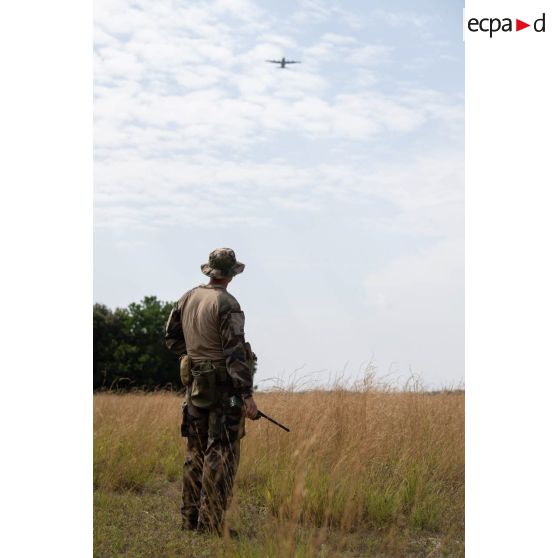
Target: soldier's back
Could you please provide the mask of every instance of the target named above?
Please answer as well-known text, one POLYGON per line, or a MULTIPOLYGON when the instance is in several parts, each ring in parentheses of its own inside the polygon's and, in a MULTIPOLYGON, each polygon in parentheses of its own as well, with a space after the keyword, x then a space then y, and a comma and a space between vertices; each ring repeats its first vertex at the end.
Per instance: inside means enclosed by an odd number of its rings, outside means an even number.
POLYGON ((182 325, 186 342, 187 352, 193 360, 219 360, 224 358, 220 328, 222 313, 229 311, 238 306, 236 299, 222 287, 210 285, 201 285, 189 291, 183 296, 180 302, 181 307, 182 325))

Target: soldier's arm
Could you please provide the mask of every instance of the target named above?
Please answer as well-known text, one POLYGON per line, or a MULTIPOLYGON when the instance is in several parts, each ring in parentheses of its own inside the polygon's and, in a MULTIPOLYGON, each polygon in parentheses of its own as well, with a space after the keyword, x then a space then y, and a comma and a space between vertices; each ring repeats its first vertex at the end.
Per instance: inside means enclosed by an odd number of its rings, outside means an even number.
POLYGON ((182 326, 180 306, 180 301, 174 305, 169 315, 166 326, 165 333, 165 346, 179 356, 186 354, 186 346, 184 334, 182 326))
POLYGON ((221 340, 226 363, 226 367, 234 388, 246 399, 252 395, 253 377, 253 371, 249 356, 247 353, 244 335, 244 324, 245 320, 244 315, 236 301, 231 296, 231 299, 223 300, 219 311, 220 331, 221 340))

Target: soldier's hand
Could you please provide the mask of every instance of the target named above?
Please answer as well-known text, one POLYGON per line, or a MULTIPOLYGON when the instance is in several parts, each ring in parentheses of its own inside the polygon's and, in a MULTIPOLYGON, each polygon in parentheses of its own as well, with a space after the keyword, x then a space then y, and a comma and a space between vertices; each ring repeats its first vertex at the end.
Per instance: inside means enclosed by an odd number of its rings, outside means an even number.
POLYGON ((258 412, 258 409, 253 397, 249 397, 244 399, 246 410, 246 415, 249 419, 254 420, 258 412))

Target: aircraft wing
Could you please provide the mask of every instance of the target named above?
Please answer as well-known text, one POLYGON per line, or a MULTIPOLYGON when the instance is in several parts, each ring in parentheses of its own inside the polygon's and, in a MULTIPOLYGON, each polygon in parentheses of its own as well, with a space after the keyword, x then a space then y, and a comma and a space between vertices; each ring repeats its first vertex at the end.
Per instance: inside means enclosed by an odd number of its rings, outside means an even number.
POLYGON ((266 62, 272 63, 276 63, 280 64, 283 62, 276 60, 266 60, 266 62))
POLYGON ((290 64, 301 63, 300 61, 285 61, 285 64, 290 64))

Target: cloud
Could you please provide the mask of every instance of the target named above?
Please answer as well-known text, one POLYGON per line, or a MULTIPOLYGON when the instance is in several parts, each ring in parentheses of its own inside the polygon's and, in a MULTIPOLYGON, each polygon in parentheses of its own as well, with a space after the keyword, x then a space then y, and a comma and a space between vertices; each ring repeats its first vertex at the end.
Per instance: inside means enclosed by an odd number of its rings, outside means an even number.
MULTIPOLYGON (((294 49, 298 47, 298 41, 294 38, 290 36, 284 34, 270 33, 266 33, 258 36, 256 40, 258 44, 265 43, 271 44, 275 48, 282 48, 294 49)), ((276 50, 277 54, 282 51, 276 50)))
POLYGON ((347 61, 352 64, 360 66, 370 66, 381 61, 385 61, 391 51, 389 47, 381 45, 368 45, 360 47, 351 50, 347 57, 347 61))
POLYGON ((96 146, 99 155, 117 156, 117 137, 122 139, 121 148, 126 149, 134 146, 143 157, 157 153, 162 146, 171 152, 219 148, 235 151, 245 149, 251 145, 273 140, 277 132, 286 131, 308 137, 336 138, 340 140, 361 141, 371 140, 387 132, 409 133, 430 122, 442 121, 459 126, 461 113, 450 101, 441 99, 425 101, 422 95, 389 96, 372 92, 339 93, 327 101, 314 92, 322 87, 319 78, 314 82, 312 76, 298 76, 285 85, 280 95, 268 96, 266 78, 243 76, 236 77, 236 85, 243 95, 235 96, 216 86, 222 77, 218 71, 202 73, 189 73, 180 77, 195 83, 201 88, 181 95, 139 90, 134 82, 123 82, 122 87, 97 89, 95 107, 96 146), (111 141, 104 145, 106 137, 111 141))
POLYGON ((464 240, 460 237, 445 240, 420 250, 396 258, 387 265, 365 277, 364 284, 369 312, 373 317, 367 331, 381 352, 384 363, 392 362, 397 370, 407 376, 407 367, 411 365, 413 373, 424 374, 431 381, 441 382, 445 378, 463 379, 464 355, 464 240))
MULTIPOLYGON (((407 87, 395 93, 372 89, 378 78, 370 68, 389 59, 391 49, 387 45, 364 44, 348 33, 329 32, 303 46, 292 34, 275 31, 266 13, 250 1, 174 3, 164 0, 158 3, 99 0, 95 8, 95 154, 98 159, 126 157, 131 150, 141 157, 160 158, 165 152, 170 157, 207 151, 216 155, 222 153, 245 153, 256 145, 271 144, 283 133, 298 134, 301 138, 346 141, 370 141, 386 133, 410 133, 431 122, 459 120, 462 101, 440 93, 420 91, 407 87), (282 56, 286 48, 301 50, 305 62, 294 70, 279 70, 263 60, 282 56), (324 77, 324 66, 337 62, 341 73, 353 66, 357 72, 335 84, 324 77), (239 28, 238 20, 251 25, 239 28)), ((313 1, 302 3, 302 9, 330 18, 342 12, 339 5, 313 1)))
MULTIPOLYGON (((388 62, 393 49, 387 44, 367 44, 339 28, 305 39, 275 26, 267 14, 249 0, 179 3, 163 0, 159 3, 98 0, 95 7, 95 141, 96 227, 163 227, 171 224, 224 226, 236 222, 234 215, 243 215, 251 226, 268 226, 278 217, 272 211, 316 214, 335 203, 353 204, 373 199, 385 200, 392 213, 360 220, 362 226, 399 234, 445 235, 448 223, 441 216, 445 208, 461 203, 462 162, 455 150, 415 149, 411 157, 390 156, 388 161, 370 160, 370 149, 387 149, 386 144, 397 145, 397 139, 438 127, 447 139, 450 133, 459 147, 462 130, 462 99, 431 89, 402 83, 390 88, 376 87, 375 66, 388 62), (283 56, 285 49, 299 50, 304 60, 295 70, 279 70, 263 60, 283 56), (282 150, 299 144, 306 156, 282 159, 282 150), (224 196, 230 200, 226 208, 219 202, 224 196)), ((334 17, 347 24, 350 14, 334 3, 305 1, 295 16, 316 21, 334 17)), ((408 21, 401 15, 392 22, 408 21)))
POLYGON ((382 231, 392 234, 402 235, 413 238, 426 237, 440 238, 460 236, 463 232, 464 224, 464 210, 463 203, 439 203, 413 210, 401 210, 389 216, 381 216, 365 219, 362 222, 365 227, 382 231))
POLYGON ((464 245, 461 238, 442 241, 422 250, 397 258, 383 268, 367 275, 364 281, 368 304, 376 309, 378 320, 384 323, 405 323, 411 332, 417 326, 436 325, 442 327, 448 322, 462 324, 463 320, 464 254, 464 245))
POLYGON ((301 0, 299 9, 294 12, 290 19, 294 23, 301 25, 305 25, 318 24, 333 20, 341 21, 352 28, 360 28, 360 22, 356 16, 341 7, 340 3, 336 2, 320 0, 301 0))
POLYGON ((356 163, 322 163, 318 165, 302 166, 291 164, 286 161, 268 162, 231 161, 205 156, 198 161, 141 159, 99 161, 96 166, 96 223, 98 227, 118 228, 124 221, 129 227, 142 222, 163 226, 226 226, 236 222, 233 217, 242 215, 247 226, 265 226, 280 222, 283 211, 314 214, 336 207, 340 212, 344 207, 350 215, 361 207, 368 207, 375 200, 380 200, 390 208, 389 213, 381 212, 359 219, 362 227, 406 236, 449 237, 461 234, 463 198, 462 154, 457 151, 437 154, 424 153, 407 162, 398 159, 371 172, 356 163))
POLYGON ((374 19, 378 19, 394 27, 398 27, 410 25, 418 28, 422 28, 433 22, 437 18, 430 14, 423 13, 419 14, 411 11, 397 11, 381 9, 374 9, 371 15, 374 19))
POLYGON ((303 50, 303 56, 305 64, 310 68, 314 70, 319 70, 325 63, 330 67, 333 63, 338 64, 341 69, 348 65, 364 66, 371 67, 378 64, 387 62, 393 49, 386 45, 374 44, 363 44, 354 37, 349 35, 343 35, 332 33, 324 33, 318 41, 303 50))
POLYGON ((415 211, 425 207, 442 204, 463 204, 464 157, 462 151, 440 150, 435 153, 420 153, 408 161, 398 161, 394 164, 385 165, 381 166, 367 177, 367 182, 374 184, 376 191, 385 193, 399 208, 411 211, 415 211))

